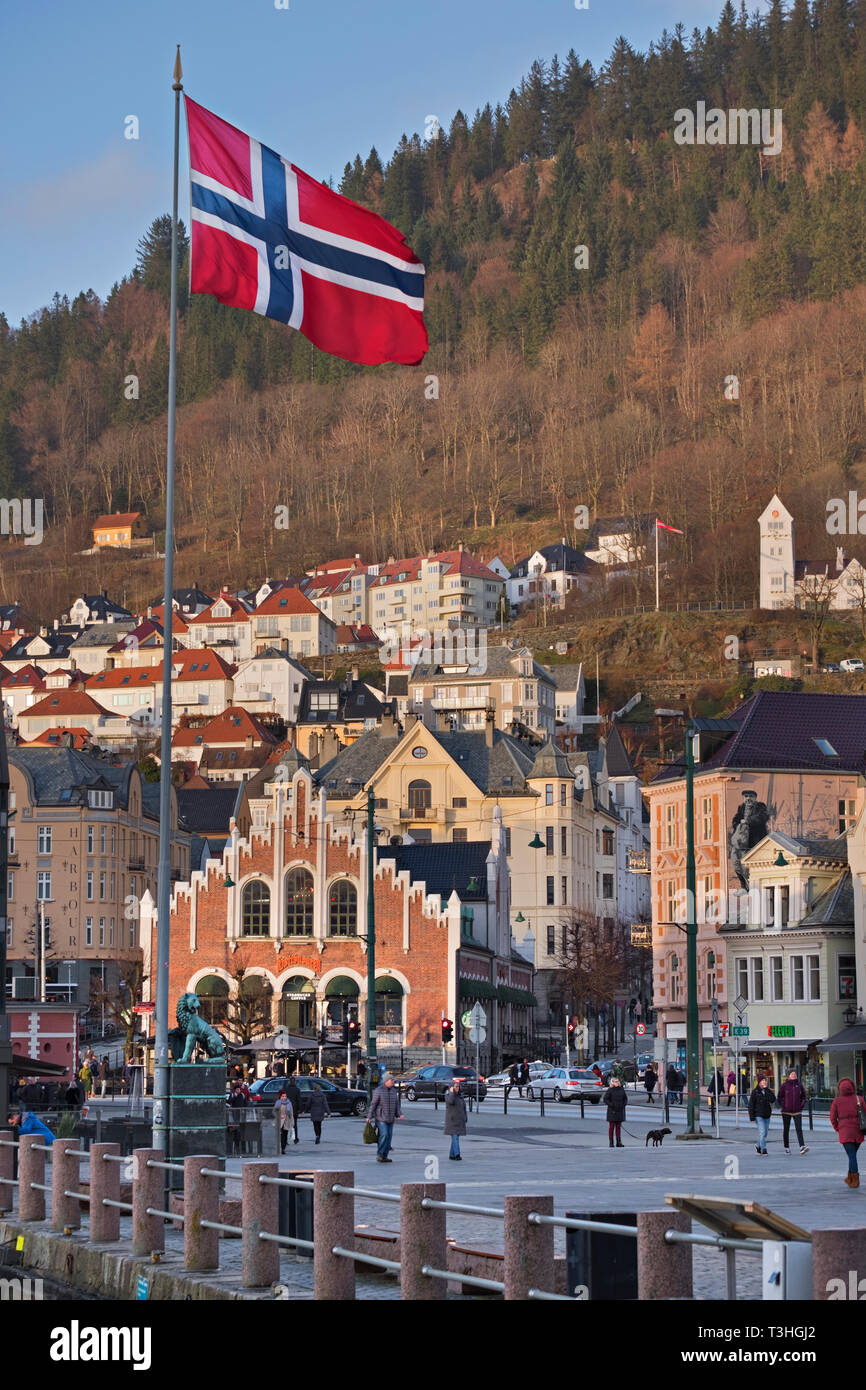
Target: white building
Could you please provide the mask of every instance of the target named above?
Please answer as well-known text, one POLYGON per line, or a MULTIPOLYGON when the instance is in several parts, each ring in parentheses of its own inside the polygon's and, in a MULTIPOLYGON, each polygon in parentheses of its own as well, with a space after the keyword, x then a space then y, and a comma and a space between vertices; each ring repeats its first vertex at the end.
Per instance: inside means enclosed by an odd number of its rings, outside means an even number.
POLYGON ((292 725, 296 722, 300 696, 304 680, 316 679, 285 651, 270 646, 240 665, 234 679, 234 699, 236 704, 255 714, 275 713, 292 725))
POLYGON ((760 609, 776 609, 802 606, 804 599, 811 595, 830 596, 830 608, 836 611, 848 611, 866 606, 866 571, 857 558, 848 560, 843 547, 836 547, 835 567, 809 568, 807 561, 797 561, 793 516, 775 494, 759 518, 760 534, 760 609))

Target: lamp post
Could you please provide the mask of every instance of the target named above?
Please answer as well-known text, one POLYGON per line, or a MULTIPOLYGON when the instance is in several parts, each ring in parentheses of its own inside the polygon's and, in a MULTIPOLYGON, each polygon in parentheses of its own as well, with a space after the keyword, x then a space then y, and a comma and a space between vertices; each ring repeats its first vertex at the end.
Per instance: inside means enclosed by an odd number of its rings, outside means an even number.
POLYGON ((700 1073, 699 1064, 700 1034, 697 991, 696 861, 695 856, 694 799, 694 740, 698 734, 689 724, 686 729, 685 757, 686 823, 686 888, 687 910, 686 933, 687 1023, 686 1047, 687 1059, 687 1123, 685 1132, 677 1138, 697 1138, 706 1137, 700 1127, 700 1073))
POLYGON ((367 929, 366 938, 367 960, 367 1000, 366 1023, 367 1045, 367 1083, 368 1095, 372 1096, 374 1071, 378 1072, 377 1053, 377 1036, 375 1012, 375 913, 374 890, 375 856, 375 826, 374 822, 375 800, 373 786, 369 785, 367 793, 367 862, 368 873, 367 896, 367 929))

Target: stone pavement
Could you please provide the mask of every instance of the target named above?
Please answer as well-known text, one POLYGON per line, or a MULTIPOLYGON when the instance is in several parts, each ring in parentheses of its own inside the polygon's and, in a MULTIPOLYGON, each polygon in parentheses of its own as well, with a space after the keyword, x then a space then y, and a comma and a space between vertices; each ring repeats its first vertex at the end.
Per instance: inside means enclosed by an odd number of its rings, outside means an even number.
MULTIPOLYGON (((781 1147, 781 1118, 772 1119, 767 1157, 759 1157, 754 1147, 754 1126, 741 1114, 739 1129, 722 1107, 722 1140, 676 1142, 675 1133, 684 1129, 684 1118, 676 1110, 662 1148, 645 1147, 646 1131, 664 1124, 659 1105, 650 1108, 641 1094, 629 1107, 621 1150, 609 1150, 603 1106, 586 1106, 582 1121, 578 1105, 548 1105, 542 1121, 537 1103, 510 1101, 508 1114, 503 1116, 501 1098, 494 1093, 469 1119, 469 1134, 462 1142, 463 1162, 459 1166, 447 1160, 449 1142, 442 1132, 445 1113, 430 1102, 404 1103, 405 1119, 395 1124, 393 1164, 385 1166, 375 1162, 375 1149, 362 1144, 362 1121, 333 1117, 325 1123, 322 1145, 313 1145, 310 1125, 302 1116, 299 1145, 291 1147, 282 1162, 284 1167, 353 1168, 356 1184, 396 1192, 403 1181, 446 1180, 451 1201, 501 1208, 505 1194, 553 1194, 556 1213, 634 1212, 665 1207, 665 1194, 701 1194, 757 1201, 805 1228, 839 1225, 866 1226, 866 1188, 853 1192, 844 1185, 846 1157, 825 1117, 816 1118, 814 1132, 805 1131, 809 1153, 785 1155, 781 1147)), ((478 1249, 502 1252, 502 1224, 493 1218, 449 1212, 448 1234, 478 1249)), ((695 1293, 698 1298, 724 1297, 724 1257, 717 1251, 695 1250, 695 1293)), ((743 1252, 737 1256, 739 1297, 760 1298, 760 1259, 743 1252)), ((356 1221, 394 1230, 397 1216, 389 1204, 357 1198, 356 1221)), ((564 1251, 564 1233, 557 1232, 557 1250, 564 1251)))

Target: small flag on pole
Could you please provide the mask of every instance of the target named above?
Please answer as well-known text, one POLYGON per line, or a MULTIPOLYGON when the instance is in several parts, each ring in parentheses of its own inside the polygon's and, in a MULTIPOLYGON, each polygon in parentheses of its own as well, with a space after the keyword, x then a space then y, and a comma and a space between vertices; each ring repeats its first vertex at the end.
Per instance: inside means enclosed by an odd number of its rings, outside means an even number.
POLYGON ((328 188, 267 147, 186 97, 191 183, 191 292, 211 294, 224 304, 251 310, 295 327, 324 352, 362 364, 419 363, 429 347, 423 315, 425 269, 406 243, 402 233, 376 214, 328 188))
POLYGON ((681 530, 661 522, 660 520, 656 519, 656 528, 662 529, 681 535, 685 533, 681 530))

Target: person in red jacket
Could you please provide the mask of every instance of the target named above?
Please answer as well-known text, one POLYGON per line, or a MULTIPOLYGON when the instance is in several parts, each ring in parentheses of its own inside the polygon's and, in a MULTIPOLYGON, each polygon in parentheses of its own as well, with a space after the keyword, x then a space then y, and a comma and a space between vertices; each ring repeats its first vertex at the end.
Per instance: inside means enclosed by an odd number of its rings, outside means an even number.
POLYGON ((830 1112, 830 1121, 836 1131, 848 1157, 849 1170, 845 1179, 846 1185, 852 1188, 859 1188, 859 1174, 857 1160, 857 1151, 864 1137, 860 1129, 858 1112, 862 1110, 866 1111, 863 1100, 857 1095, 853 1082, 846 1078, 839 1083, 837 1097, 833 1100, 830 1112))
POLYGON ((790 1155, 789 1138, 792 1119, 794 1124, 801 1155, 809 1151, 805 1144, 803 1135, 801 1114, 807 1098, 805 1090, 798 1077, 796 1069, 792 1068, 789 1072, 787 1078, 781 1085, 778 1098, 782 1113, 783 1129, 783 1144, 785 1153, 790 1155))

